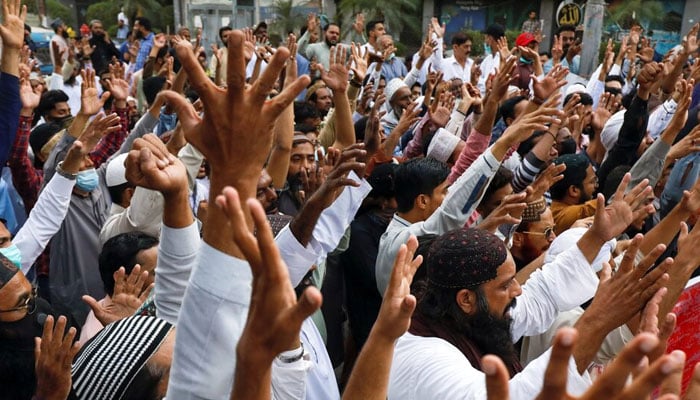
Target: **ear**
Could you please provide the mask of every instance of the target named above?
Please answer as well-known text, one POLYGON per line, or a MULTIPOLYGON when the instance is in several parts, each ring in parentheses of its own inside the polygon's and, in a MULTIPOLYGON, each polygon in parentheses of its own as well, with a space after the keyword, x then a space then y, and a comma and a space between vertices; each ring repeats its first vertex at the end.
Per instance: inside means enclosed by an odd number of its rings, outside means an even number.
POLYGON ((132 198, 135 190, 135 188, 129 187, 130 188, 126 188, 123 193, 122 198, 124 202, 130 204, 132 198))
POLYGON ((414 207, 416 207, 419 209, 423 210, 427 209, 430 200, 429 196, 428 196, 424 194, 419 194, 416 198, 414 202, 414 207))
POLYGON ((458 291, 456 295, 456 301, 458 305, 465 313, 469 315, 473 315, 478 309, 477 305, 476 296, 475 292, 467 289, 463 289, 458 291))
POLYGON ((512 247, 522 247, 524 239, 524 234, 520 232, 514 232, 513 236, 512 237, 512 247))
POLYGON ((574 185, 570 185, 567 191, 567 194, 569 197, 577 199, 580 198, 581 191, 580 188, 574 185))

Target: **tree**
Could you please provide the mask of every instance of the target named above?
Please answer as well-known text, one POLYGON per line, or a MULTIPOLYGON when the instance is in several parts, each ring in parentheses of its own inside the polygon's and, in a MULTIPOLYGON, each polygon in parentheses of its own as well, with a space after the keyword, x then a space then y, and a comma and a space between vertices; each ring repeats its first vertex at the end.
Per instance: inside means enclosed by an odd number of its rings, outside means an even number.
POLYGON ((275 15, 275 19, 270 28, 270 35, 277 35, 284 40, 289 32, 297 31, 299 27, 304 26, 306 18, 301 12, 296 11, 296 7, 304 7, 308 5, 308 1, 300 1, 295 5, 293 0, 275 0, 273 4, 273 12, 275 15))
POLYGON ((53 19, 60 18, 68 26, 74 27, 76 23, 75 18, 74 12, 69 8, 61 3, 57 0, 46 0, 46 4, 47 10, 49 17, 49 24, 53 19))
POLYGON ((661 24, 664 13, 663 3, 655 0, 628 0, 623 2, 619 2, 615 7, 610 9, 610 18, 624 29, 629 29, 633 21, 641 21, 647 29, 653 25, 661 24))
POLYGON ((365 16, 365 21, 369 21, 377 19, 384 19, 387 30, 396 40, 400 32, 403 42, 403 36, 406 32, 411 36, 416 36, 420 39, 421 27, 420 6, 422 2, 418 0, 386 0, 379 2, 375 0, 341 0, 339 4, 337 16, 342 25, 343 29, 351 29, 355 16, 358 12, 362 12, 365 16))

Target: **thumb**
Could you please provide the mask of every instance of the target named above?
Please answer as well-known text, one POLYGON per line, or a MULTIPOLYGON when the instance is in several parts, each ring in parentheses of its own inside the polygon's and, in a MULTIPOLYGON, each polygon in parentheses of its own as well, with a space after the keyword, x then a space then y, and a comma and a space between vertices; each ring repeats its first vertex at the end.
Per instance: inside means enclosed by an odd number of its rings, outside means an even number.
POLYGON ((292 309, 292 315, 293 323, 300 325, 307 318, 312 315, 315 311, 319 309, 322 303, 322 296, 319 290, 312 286, 310 286, 305 289, 296 305, 292 309))
POLYGON ((100 314, 101 314, 102 310, 100 305, 99 304, 92 296, 88 295, 83 295, 82 298, 83 302, 87 304, 91 309, 96 316, 100 314))

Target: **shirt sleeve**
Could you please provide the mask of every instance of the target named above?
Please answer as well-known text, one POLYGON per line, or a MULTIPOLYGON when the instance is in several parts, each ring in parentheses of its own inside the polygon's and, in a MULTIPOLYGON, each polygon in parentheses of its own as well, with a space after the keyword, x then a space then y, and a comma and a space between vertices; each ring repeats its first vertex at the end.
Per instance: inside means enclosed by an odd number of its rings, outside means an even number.
POLYGON ((154 236, 158 236, 160 232, 164 201, 161 193, 156 191, 149 190, 142 187, 136 187, 129 206, 117 213, 110 216, 102 227, 100 234, 100 242, 102 245, 111 238, 119 234, 127 232, 141 231, 154 236))
POLYGON ((26 222, 14 238, 13 243, 20 249, 22 270, 26 275, 30 270, 32 265, 44 249, 49 241, 61 227, 70 205, 71 195, 75 181, 56 174, 48 183, 40 195, 26 222))
POLYGON ((0 76, 0 93, 3 93, 0 97, 0 132, 4 132, 0 137, 0 166, 4 166, 6 162, 13 144, 15 135, 19 125, 19 115, 22 106, 19 95, 19 78, 8 73, 2 73, 0 76))
POLYGON ((36 203, 43 180, 43 173, 34 167, 28 155, 29 140, 32 118, 30 117, 20 117, 19 125, 12 149, 10 153, 9 166, 12 173, 12 178, 13 184, 24 203, 25 210, 28 214, 36 203))

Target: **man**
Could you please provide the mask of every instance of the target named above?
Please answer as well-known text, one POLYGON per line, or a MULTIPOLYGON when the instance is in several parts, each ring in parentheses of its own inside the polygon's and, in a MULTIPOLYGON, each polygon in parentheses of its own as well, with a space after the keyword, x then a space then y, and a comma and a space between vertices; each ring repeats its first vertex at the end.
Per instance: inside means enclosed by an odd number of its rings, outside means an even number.
POLYGON ((520 57, 517 63, 517 79, 513 79, 512 84, 523 90, 529 90, 532 75, 536 76, 541 74, 542 70, 537 52, 538 42, 535 36, 532 33, 526 32, 520 34, 516 39, 515 45, 524 49, 521 52, 520 57))
POLYGON ((384 22, 383 20, 371 20, 366 25, 366 32, 368 40, 363 46, 362 44, 363 53, 367 52, 371 54, 379 55, 381 53, 378 50, 378 39, 386 33, 384 22))
POLYGON ((50 42, 51 50, 51 63, 56 66, 58 57, 64 62, 68 59, 69 54, 68 49, 69 45, 67 40, 68 38, 68 32, 65 24, 59 17, 51 23, 51 27, 55 33, 52 37, 50 42))
POLYGON ((596 210, 596 201, 594 194, 598 186, 598 179, 588 158, 582 154, 566 154, 555 159, 554 164, 566 164, 566 169, 563 174, 563 179, 553 184, 549 191, 552 198, 551 209, 555 226, 555 231, 557 235, 571 227, 575 221, 594 215, 596 210))
MULTIPOLYGON (((96 302, 102 307, 108 307, 113 303, 111 299, 115 290, 115 275, 119 269, 123 267, 127 276, 132 273, 133 268, 138 264, 141 272, 148 271, 148 277, 143 284, 143 289, 148 288, 154 281, 158 250, 158 239, 142 232, 130 232, 120 234, 108 240, 103 246, 99 256, 99 270, 106 294, 104 298, 96 302)), ((91 311, 81 329, 80 342, 85 343, 103 329, 104 325, 96 318, 95 313, 91 311)))
POLYGON ((279 211, 286 215, 295 216, 299 211, 305 200, 305 195, 311 196, 311 193, 304 193, 304 189, 302 176, 317 175, 315 156, 315 149, 311 141, 304 134, 295 134, 293 139, 287 176, 287 184, 285 188, 278 193, 279 199, 279 211))
POLYGON ((557 55, 553 48, 552 51, 552 58, 545 64, 543 69, 545 74, 549 72, 556 62, 560 62, 563 67, 568 67, 570 73, 578 74, 580 66, 580 59, 581 45, 576 38, 576 27, 572 25, 561 25, 557 31, 558 37, 562 44, 561 53, 557 55))
POLYGON ((381 119, 381 123, 385 134, 388 136, 398 123, 403 112, 411 103, 411 93, 407 84, 401 78, 396 78, 389 81, 386 85, 384 92, 386 97, 386 101, 385 105, 387 112, 381 119))
POLYGON ((62 129, 66 128, 72 119, 71 109, 68 104, 69 97, 61 90, 49 90, 42 95, 39 105, 36 110, 36 115, 42 117, 46 123, 36 126, 32 131, 28 140, 34 156, 34 167, 41 169, 44 162, 50 153, 50 149, 43 151, 44 146, 49 142, 52 137, 62 129))
POLYGON ((496 24, 492 24, 486 29, 484 39, 484 58, 480 65, 481 74, 478 83, 478 88, 484 96, 486 88, 485 84, 490 74, 492 74, 499 66, 500 62, 500 54, 498 51, 497 43, 499 39, 505 35, 505 31, 502 25, 496 24))
POLYGON ((330 65, 330 48, 338 44, 340 36, 340 28, 338 24, 331 22, 323 28, 324 36, 324 40, 321 42, 309 44, 306 48, 306 58, 311 61, 314 61, 321 64, 325 70, 328 70, 330 65))
POLYGON ((455 78, 461 79, 464 82, 471 82, 471 72, 474 62, 469 56, 472 45, 472 38, 468 35, 462 32, 457 32, 452 38, 451 43, 453 52, 452 56, 442 61, 440 67, 443 73, 443 81, 449 81, 455 78))
POLYGON ((232 30, 230 26, 225 26, 219 29, 219 37, 222 43, 223 47, 217 49, 219 56, 212 55, 209 66, 210 77, 215 78, 218 76, 219 80, 216 84, 220 84, 226 82, 227 72, 228 48, 228 37, 232 30), (219 71, 217 76, 217 67, 219 71))
POLYGON ((324 119, 333 106, 333 97, 330 89, 320 81, 319 82, 307 90, 307 102, 315 107, 322 120, 324 119))
POLYGON ((140 40, 140 44, 139 51, 136 58, 134 69, 134 71, 141 70, 147 60, 152 47, 153 47, 153 40, 155 35, 152 31, 151 21, 144 17, 137 17, 134 23, 134 30, 136 39, 140 40))
MULTIPOLYGON (((511 378, 508 386, 513 399, 535 398, 540 390, 550 353, 546 353, 522 369, 513 344, 527 331, 540 332, 547 329, 558 313, 576 306, 573 297, 581 299, 595 294, 598 281, 591 265, 604 243, 626 226, 627 219, 612 222, 613 229, 605 231, 600 223, 588 231, 577 243, 534 274, 523 288, 515 278, 515 265, 503 241, 491 233, 477 229, 461 228, 446 233, 435 239, 430 248, 423 267, 427 269, 426 287, 413 316, 409 330, 397 342, 391 369, 388 399, 486 399, 486 390, 481 361, 484 354, 495 354, 505 362, 511 378)), ((663 285, 662 272, 656 273, 640 286, 652 285, 644 289, 638 288, 622 297, 617 294, 618 288, 601 287, 581 323, 590 324, 593 319, 605 329, 581 330, 579 344, 585 347, 586 351, 575 351, 566 368, 569 393, 582 393, 590 384, 590 380, 584 372, 607 334, 640 310, 653 295, 648 290, 657 290, 663 285)), ((620 284, 632 284, 640 279, 637 275, 626 272, 618 276, 620 284)), ((630 209, 626 202, 624 208, 630 209)))
POLYGON ((524 21, 522 25, 521 31, 524 33, 528 33, 535 34, 541 32, 542 28, 541 21, 537 19, 537 14, 535 10, 530 10, 528 14, 528 20, 524 21))
POLYGON ((371 71, 380 72, 380 75, 385 77, 385 79, 390 80, 396 78, 404 78, 408 74, 408 70, 403 62, 395 56, 395 49, 392 36, 384 34, 380 37, 377 43, 378 45, 377 49, 381 55, 381 60, 370 65, 369 70, 371 71))
POLYGON ((109 64, 112 62, 113 57, 119 58, 121 54, 104 30, 102 22, 98 20, 92 20, 90 23, 90 27, 92 36, 89 41, 90 46, 93 47, 93 51, 90 57, 93 67, 97 72, 108 71, 109 64))
POLYGON ((260 45, 265 45, 269 44, 268 31, 267 29, 268 27, 265 21, 261 21, 256 27, 253 32, 256 39, 256 43, 260 45))
POLYGON ((542 254, 547 251, 556 237, 554 219, 550 209, 543 200, 532 203, 529 203, 522 215, 521 221, 513 235, 512 240, 511 253, 518 271, 526 266, 542 254))

